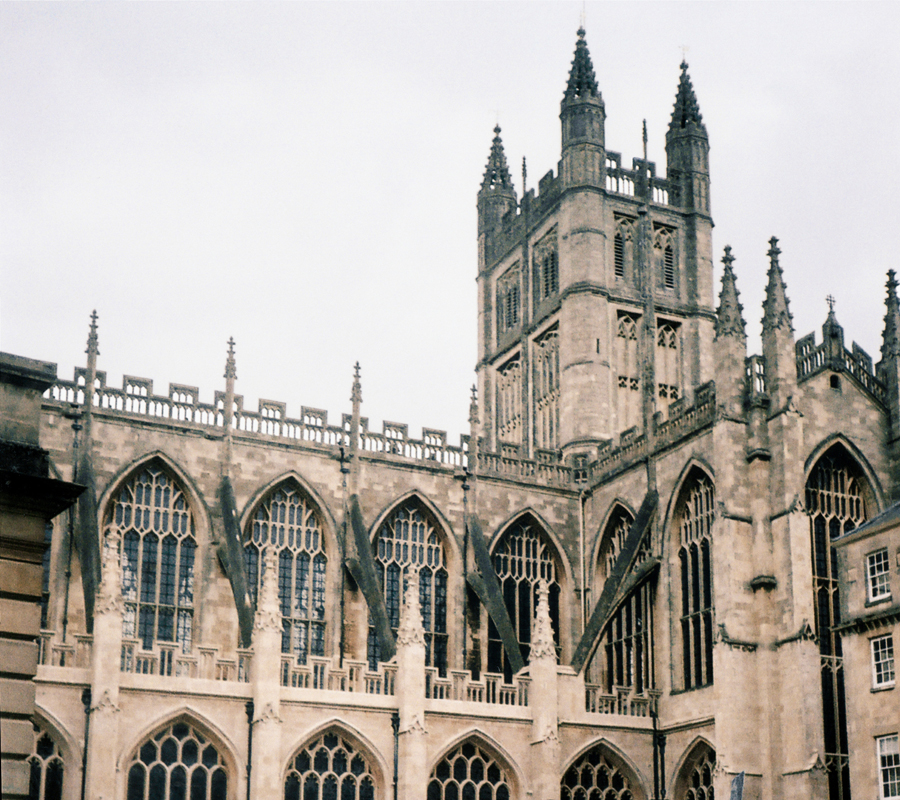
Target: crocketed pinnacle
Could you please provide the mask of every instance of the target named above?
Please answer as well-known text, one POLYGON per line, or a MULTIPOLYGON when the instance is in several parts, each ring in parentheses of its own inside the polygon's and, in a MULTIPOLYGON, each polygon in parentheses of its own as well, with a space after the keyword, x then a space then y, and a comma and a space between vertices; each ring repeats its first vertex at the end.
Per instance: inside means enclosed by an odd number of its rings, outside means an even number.
POLYGON ((564 97, 565 102, 593 97, 599 99, 600 95, 592 63, 585 38, 585 32, 584 28, 579 28, 575 52, 564 97))
POLYGON ((731 336, 746 339, 746 334, 745 322, 742 316, 743 308, 738 299, 739 294, 736 285, 736 280, 732 266, 735 259, 732 255, 730 246, 725 246, 722 261, 724 268, 722 280, 722 287, 719 298, 720 302, 717 312, 716 327, 716 337, 731 336))
POLYGON ((498 124, 494 129, 494 137, 482 184, 482 191, 495 191, 502 190, 508 193, 513 193, 513 185, 500 135, 501 129, 498 124))
POLYGON ((223 377, 227 379, 236 379, 236 373, 235 342, 233 337, 230 337, 228 341, 228 349, 226 361, 225 372, 223 377))
POLYGON ((792 316, 789 311, 782 271, 779 265, 778 258, 781 252, 777 245, 778 239, 773 236, 770 240, 768 282, 766 289, 766 295, 763 305, 764 314, 762 322, 763 332, 783 329, 793 333, 792 316))
POLYGON ((883 360, 900 357, 900 303, 897 292, 898 284, 895 271, 891 269, 888 273, 886 305, 886 313, 884 319, 884 328, 881 352, 883 360))
POLYGON ((477 393, 477 388, 474 384, 471 389, 471 395, 468 420, 471 426, 479 424, 477 393))
POLYGON ((351 402, 355 404, 362 402, 360 371, 360 365, 358 361, 354 364, 354 380, 352 385, 351 398, 351 402))
POLYGON ((96 309, 92 311, 90 329, 87 344, 87 348, 85 352, 89 355, 99 355, 98 342, 98 327, 97 323, 98 319, 98 315, 96 309))
POLYGON ((551 659, 555 662, 557 657, 548 600, 549 590, 546 581, 540 580, 538 586, 538 603, 536 611, 529 661, 533 663, 538 660, 551 659))
POLYGON ((682 60, 679 85, 669 128, 670 132, 682 130, 694 126, 697 132, 706 137, 706 131, 699 108, 698 102, 688 72, 688 64, 682 60))

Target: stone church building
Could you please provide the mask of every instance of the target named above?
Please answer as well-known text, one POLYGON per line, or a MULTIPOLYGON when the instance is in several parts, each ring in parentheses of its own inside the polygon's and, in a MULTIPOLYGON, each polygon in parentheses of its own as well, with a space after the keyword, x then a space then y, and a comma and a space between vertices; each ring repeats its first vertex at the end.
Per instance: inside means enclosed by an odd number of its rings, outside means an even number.
POLYGON ((99 354, 97 318, 91 321, 86 364, 44 394, 40 435, 54 478, 86 486, 75 508, 48 526, 32 763, 32 796, 41 800, 556 800, 710 800, 743 785, 743 798, 849 799, 857 772, 871 784, 886 774, 874 748, 850 749, 844 676, 835 540, 887 509, 900 495, 900 305, 893 273, 888 280, 883 346, 878 364, 855 344, 848 348, 833 309, 817 334, 795 338, 776 238, 770 241, 761 355, 749 355, 730 248, 713 253, 708 133, 684 62, 666 139, 666 168, 606 149, 604 105, 582 29, 561 104, 562 149, 558 169, 518 197, 497 127, 478 195, 478 351, 469 432, 454 444, 444 431, 425 429, 417 440, 402 423, 371 431, 363 411, 364 380, 355 370, 348 413, 330 421, 323 410, 264 401, 251 411, 237 391, 238 363, 230 342, 222 387, 205 403, 194 386, 172 384, 161 394, 150 380, 126 375, 121 389, 107 384, 99 354), (713 284, 713 261, 725 264, 721 288, 713 284))

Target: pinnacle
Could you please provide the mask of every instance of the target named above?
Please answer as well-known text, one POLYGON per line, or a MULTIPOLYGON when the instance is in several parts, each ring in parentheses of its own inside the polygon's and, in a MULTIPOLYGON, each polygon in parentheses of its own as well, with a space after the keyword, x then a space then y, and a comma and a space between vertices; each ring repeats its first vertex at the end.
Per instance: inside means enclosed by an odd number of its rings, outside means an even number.
POLYGON ((538 602, 534 622, 530 655, 529 659, 532 663, 539 660, 550 659, 555 661, 557 657, 551 619, 549 609, 549 588, 546 581, 541 579, 538 584, 538 602))
POLYGON ((600 95, 592 63, 585 38, 585 31, 582 26, 577 33, 578 37, 574 56, 564 97, 564 102, 585 99, 589 97, 600 98, 600 95))
POLYGON ((96 309, 93 309, 91 316, 91 321, 86 353, 95 355, 99 355, 98 344, 98 323, 98 315, 96 309))
POLYGON ((706 131, 699 108, 699 106, 688 71, 688 64, 683 60, 680 65, 681 71, 680 80, 669 129, 673 131, 687 128, 694 125, 702 135, 706 136, 706 131))
POLYGON ((897 294, 898 284, 895 271, 891 269, 888 273, 886 305, 886 313, 884 319, 883 343, 881 348, 882 360, 900 357, 900 301, 897 294))
POLYGON ((499 124, 494 127, 494 137, 482 184, 482 191, 491 191, 504 190, 508 193, 513 193, 512 181, 500 135, 501 130, 499 124))
POLYGON ((469 411, 469 420, 470 425, 477 425, 479 421, 478 412, 477 387, 474 384, 471 388, 471 395, 469 411))
POLYGON ((360 372, 360 365, 358 361, 354 364, 354 377, 351 394, 351 402, 354 403, 362 403, 360 372))
POLYGON ((720 304, 717 310, 716 331, 716 337, 729 336, 735 336, 745 339, 746 335, 745 322, 742 316, 743 308, 738 299, 739 293, 736 286, 736 280, 732 266, 735 259, 731 253, 731 247, 727 245, 724 249, 725 253, 722 259, 724 270, 720 295, 720 304))
POLYGON ((227 379, 234 379, 238 376, 236 374, 235 341, 231 336, 228 341, 228 349, 224 377, 227 379))
POLYGON ((770 240, 770 249, 768 253, 770 260, 770 267, 768 271, 768 283, 766 289, 766 297, 763 304, 764 313, 763 318, 763 332, 784 328, 789 332, 793 332, 792 323, 792 316, 788 308, 788 303, 786 295, 786 286, 783 280, 783 274, 778 259, 781 252, 777 245, 778 239, 773 236, 770 240))

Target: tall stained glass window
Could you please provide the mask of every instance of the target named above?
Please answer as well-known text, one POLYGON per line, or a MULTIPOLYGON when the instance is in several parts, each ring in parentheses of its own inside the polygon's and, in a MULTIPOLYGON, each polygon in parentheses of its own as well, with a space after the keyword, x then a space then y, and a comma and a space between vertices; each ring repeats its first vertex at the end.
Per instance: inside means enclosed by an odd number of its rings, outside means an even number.
POLYGON ((123 637, 138 638, 146 651, 152 649, 155 642, 177 642, 185 653, 191 649, 194 611, 194 566, 196 546, 192 514, 183 490, 176 480, 155 464, 143 468, 127 482, 114 498, 105 526, 106 531, 116 530, 121 536, 121 562, 122 592, 125 603, 123 622, 123 637))
POLYGON ((262 584, 265 548, 272 547, 277 551, 279 600, 282 617, 282 652, 296 655, 299 662, 304 664, 310 655, 322 656, 325 652, 326 614, 326 574, 327 562, 322 525, 318 515, 298 485, 292 482, 277 488, 263 500, 250 522, 244 551, 248 582, 254 605, 262 584))

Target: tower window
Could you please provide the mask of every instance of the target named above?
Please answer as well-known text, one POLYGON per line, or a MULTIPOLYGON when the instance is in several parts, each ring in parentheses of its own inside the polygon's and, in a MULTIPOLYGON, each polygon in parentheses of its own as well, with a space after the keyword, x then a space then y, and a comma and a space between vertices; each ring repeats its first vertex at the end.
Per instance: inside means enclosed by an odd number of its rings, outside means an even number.
POLYGON ((535 301, 540 302, 557 294, 559 290, 559 273, 556 231, 555 229, 542 238, 535 248, 534 252, 535 294, 535 301))
POLYGON ((614 252, 615 274, 617 278, 623 278, 625 273, 624 262, 624 240, 621 233, 617 232, 614 239, 614 252))
POLYGON ((634 230, 633 221, 627 218, 616 218, 616 231, 613 243, 614 247, 614 272, 616 279, 626 279, 631 275, 633 267, 633 239, 634 230))
POLYGON ((672 290, 675 286, 675 277, 674 252, 671 245, 667 245, 664 251, 664 275, 665 287, 672 290))
POLYGON ((677 280, 677 265, 675 245, 675 230, 659 227, 654 230, 653 251, 654 268, 657 275, 656 283, 658 288, 666 290, 675 290, 677 280))
POLYGON ((505 273, 497 282, 497 331, 501 334, 516 327, 519 323, 520 317, 520 276, 518 264, 505 273))

